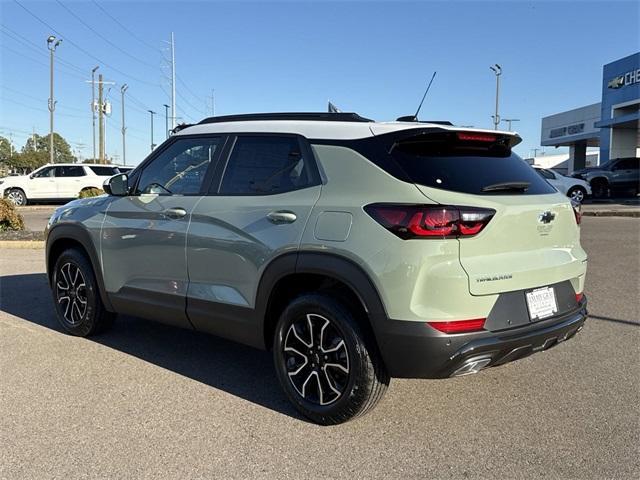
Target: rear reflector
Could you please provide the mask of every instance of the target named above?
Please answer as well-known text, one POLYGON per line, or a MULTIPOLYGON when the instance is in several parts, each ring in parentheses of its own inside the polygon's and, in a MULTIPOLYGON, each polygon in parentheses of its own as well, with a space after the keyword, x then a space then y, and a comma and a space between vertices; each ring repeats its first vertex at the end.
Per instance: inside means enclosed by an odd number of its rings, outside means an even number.
POLYGON ((457 135, 458 139, 462 141, 468 141, 489 142, 495 142, 497 138, 495 135, 482 133, 462 132, 458 132, 457 135))
POLYGON ((580 202, 574 201, 572 200, 571 202, 574 214, 574 215, 577 225, 581 225, 581 219, 582 215, 581 213, 582 205, 580 202))
POLYGON ((496 210, 480 208, 456 206, 423 205, 385 204, 373 204, 364 207, 365 211, 375 220, 388 230, 403 239, 426 238, 450 238, 469 237, 478 234, 489 223, 496 210))
POLYGON ((484 330, 485 318, 480 318, 478 319, 438 322, 426 322, 432 327, 442 332, 447 334, 462 333, 466 333, 484 330))
POLYGON ((576 300, 579 304, 582 300, 584 296, 584 294, 582 293, 577 293, 575 294, 576 300))

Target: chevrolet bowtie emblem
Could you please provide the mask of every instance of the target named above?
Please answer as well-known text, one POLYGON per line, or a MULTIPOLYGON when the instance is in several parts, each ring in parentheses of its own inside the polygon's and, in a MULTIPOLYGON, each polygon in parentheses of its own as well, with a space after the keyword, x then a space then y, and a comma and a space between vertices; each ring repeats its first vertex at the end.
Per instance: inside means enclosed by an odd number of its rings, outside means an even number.
POLYGON ((624 76, 618 76, 610 80, 608 84, 608 88, 615 89, 621 88, 624 84, 625 83, 624 76))
POLYGON ((555 219, 556 214, 550 211, 546 211, 541 213, 540 213, 538 217, 538 221, 545 224, 548 224, 555 219))

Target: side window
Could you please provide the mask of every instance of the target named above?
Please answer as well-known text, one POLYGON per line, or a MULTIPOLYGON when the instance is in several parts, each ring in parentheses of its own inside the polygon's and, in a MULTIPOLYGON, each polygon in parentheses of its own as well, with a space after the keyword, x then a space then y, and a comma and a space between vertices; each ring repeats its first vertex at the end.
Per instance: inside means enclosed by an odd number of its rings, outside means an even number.
POLYGON ((80 177, 86 175, 82 166, 59 166, 55 168, 55 177, 80 177))
POLYGON ((613 168, 616 170, 626 170, 639 169, 640 167, 640 160, 632 158, 627 158, 629 159, 624 159, 617 163, 615 167, 613 168))
POLYGON ((304 188, 311 185, 313 181, 309 159, 305 159, 298 138, 291 136, 238 136, 226 168, 220 190, 220 195, 269 195, 304 188))
POLYGON ((53 177, 54 175, 54 171, 55 167, 47 167, 37 172, 33 177, 36 178, 40 178, 53 177))
POLYGON ((552 173, 545 169, 535 168, 536 172, 542 177, 546 179, 554 179, 555 177, 552 173))
POLYGON ((119 172, 118 168, 114 167, 98 166, 89 166, 89 169, 95 174, 99 176, 112 176, 118 173, 120 173, 119 172))
POLYGON ((167 195, 186 195, 199 193, 207 170, 215 157, 216 152, 219 147, 220 137, 212 138, 186 138, 177 140, 145 167, 141 174, 138 184, 137 193, 167 195))

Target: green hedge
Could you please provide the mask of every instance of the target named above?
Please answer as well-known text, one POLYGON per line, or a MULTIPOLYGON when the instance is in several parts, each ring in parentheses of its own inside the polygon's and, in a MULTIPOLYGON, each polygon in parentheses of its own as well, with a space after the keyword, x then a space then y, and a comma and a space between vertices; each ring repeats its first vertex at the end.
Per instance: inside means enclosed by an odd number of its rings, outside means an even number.
POLYGON ((17 212, 15 207, 12 202, 2 198, 0 201, 0 231, 21 231, 25 228, 22 216, 17 212))

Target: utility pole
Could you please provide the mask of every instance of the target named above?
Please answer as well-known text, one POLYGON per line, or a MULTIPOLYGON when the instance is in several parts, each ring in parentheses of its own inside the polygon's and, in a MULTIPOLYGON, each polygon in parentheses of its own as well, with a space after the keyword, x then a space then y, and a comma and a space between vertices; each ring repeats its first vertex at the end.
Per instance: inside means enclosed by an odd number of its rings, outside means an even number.
POLYGON ((125 137, 126 133, 125 118, 125 93, 129 85, 125 84, 121 88, 121 92, 122 126, 121 130, 122 134, 122 151, 123 165, 126 165, 126 141, 125 137))
POLYGON ((105 146, 104 145, 104 117, 103 94, 103 77, 100 73, 98 83, 98 113, 99 135, 99 163, 104 163, 105 146))
POLYGON ((172 94, 171 103, 171 127, 172 131, 175 128, 176 116, 177 115, 176 110, 176 76, 175 53, 175 45, 174 34, 172 31, 171 36, 171 83, 172 89, 171 96, 172 94))
POLYGON ((495 64, 489 68, 495 73, 496 79, 496 86, 495 109, 495 114, 493 117, 494 129, 497 130, 500 122, 499 109, 499 96, 500 80, 500 76, 502 72, 500 65, 495 64))
POLYGON ((521 120, 519 119, 503 119, 500 121, 505 122, 506 122, 508 126, 508 131, 511 131, 512 129, 512 122, 517 122, 521 120))
POLYGON ((95 161, 96 157, 96 117, 95 112, 96 112, 95 89, 95 72, 98 70, 99 66, 94 67, 91 72, 92 96, 91 108, 92 114, 92 123, 93 145, 93 155, 92 160, 95 161))
POLYGON ((50 163, 54 163, 54 121, 54 114, 56 102, 54 98, 54 53, 56 49, 62 41, 62 39, 58 39, 54 36, 50 35, 47 40, 47 46, 50 52, 50 96, 48 102, 48 108, 50 112, 50 163))
POLYGON ((150 112, 151 128, 151 151, 153 151, 155 147, 154 140, 154 128, 153 130, 154 125, 153 120, 154 122, 154 118, 153 116, 157 113, 151 110, 148 110, 149 114, 150 112))

